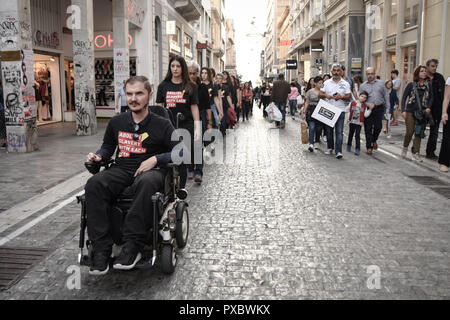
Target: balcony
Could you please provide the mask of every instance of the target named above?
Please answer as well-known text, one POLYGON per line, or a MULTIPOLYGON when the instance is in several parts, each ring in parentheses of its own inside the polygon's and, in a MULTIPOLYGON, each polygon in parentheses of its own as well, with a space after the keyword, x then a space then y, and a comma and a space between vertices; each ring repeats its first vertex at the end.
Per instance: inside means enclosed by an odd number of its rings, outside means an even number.
POLYGON ((172 0, 173 2, 173 6, 177 12, 185 18, 188 22, 197 20, 201 17, 202 13, 202 7, 201 0, 172 0))

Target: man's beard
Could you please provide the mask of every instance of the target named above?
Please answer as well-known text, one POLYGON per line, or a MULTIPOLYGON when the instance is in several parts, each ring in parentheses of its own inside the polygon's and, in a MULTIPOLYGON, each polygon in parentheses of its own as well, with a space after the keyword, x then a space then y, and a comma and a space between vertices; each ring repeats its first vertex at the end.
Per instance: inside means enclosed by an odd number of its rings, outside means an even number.
MULTIPOLYGON (((147 108, 143 107, 138 110, 134 110, 130 108, 130 111, 135 114, 140 114, 147 108)), ((136 107, 140 105, 138 104, 131 104, 132 107, 136 107)))

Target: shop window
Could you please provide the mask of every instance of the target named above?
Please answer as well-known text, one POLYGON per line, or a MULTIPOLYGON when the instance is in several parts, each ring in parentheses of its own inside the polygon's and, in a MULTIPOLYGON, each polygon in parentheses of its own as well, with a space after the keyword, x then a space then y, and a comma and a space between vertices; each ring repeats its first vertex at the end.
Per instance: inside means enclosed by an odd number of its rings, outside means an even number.
POLYGON ((331 56, 333 53, 333 47, 332 38, 332 34, 329 34, 328 39, 328 49, 329 49, 328 51, 331 56))
POLYGON ((184 34, 184 38, 185 56, 186 58, 191 59, 193 58, 193 49, 192 51, 193 45, 193 41, 192 37, 191 37, 186 34, 184 34))
POLYGON ((60 82, 59 61, 59 57, 43 54, 34 53, 34 85, 37 109, 37 122, 38 124, 48 123, 54 121, 62 121, 61 110, 62 112, 61 105, 60 82))
POLYGON ((75 111, 75 103, 74 82, 74 65, 73 61, 65 60, 64 63, 65 73, 66 103, 67 107, 66 111, 75 111))
POLYGON ((341 51, 345 51, 346 49, 346 29, 345 27, 341 27, 341 51))
POLYGON ((419 0, 406 0, 405 3, 404 11, 405 15, 404 26, 405 29, 413 27, 418 25, 419 13, 419 0))
MULTIPOLYGON (((113 59, 103 58, 99 58, 101 59, 96 59, 95 64, 96 93, 96 99, 97 97, 96 106, 99 107, 114 107, 115 101, 114 73, 114 63, 113 59)), ((136 76, 136 58, 130 58, 130 76, 136 76)))
MULTIPOLYGON (((383 27, 374 29, 374 32, 375 40, 378 40, 382 39, 383 35, 383 27)), ((382 6, 380 6, 380 17, 381 15, 380 21, 383 22, 384 20, 384 11, 382 6)))
POLYGON ((417 47, 415 46, 416 45, 405 48, 402 49, 403 63, 404 79, 403 79, 405 83, 412 81, 412 75, 416 66, 417 51, 417 47))
POLYGON ((396 28, 397 30, 398 10, 398 5, 396 2, 392 2, 391 5, 391 15, 389 23, 388 31, 388 35, 392 35, 396 33, 397 32, 396 28))

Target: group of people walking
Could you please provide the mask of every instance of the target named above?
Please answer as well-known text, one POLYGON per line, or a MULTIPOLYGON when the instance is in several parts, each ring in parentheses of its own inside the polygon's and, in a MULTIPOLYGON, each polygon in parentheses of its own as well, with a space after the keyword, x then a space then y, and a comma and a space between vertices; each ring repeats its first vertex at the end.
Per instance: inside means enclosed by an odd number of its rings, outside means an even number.
POLYGON ((390 80, 383 82, 376 75, 374 68, 367 68, 366 73, 367 81, 363 83, 360 77, 349 78, 345 76, 345 69, 339 64, 333 64, 331 78, 327 80, 323 77, 316 77, 309 80, 305 94, 305 102, 302 113, 302 117, 309 124, 309 151, 314 152, 321 140, 322 132, 325 130, 327 146, 326 154, 330 154, 334 151, 338 159, 343 159, 343 134, 346 117, 349 123, 349 135, 347 143, 347 151, 351 153, 354 139, 356 143, 355 154, 360 156, 361 150, 360 134, 364 126, 365 133, 367 154, 372 155, 378 148, 378 140, 383 129, 383 122, 387 138, 391 138, 391 126, 398 126, 397 113, 401 109, 401 115, 405 121, 406 131, 403 144, 402 157, 406 158, 409 151, 409 147, 413 139, 412 154, 414 161, 423 161, 420 154, 422 141, 426 136, 426 130, 429 125, 429 136, 426 151, 426 158, 439 161, 441 172, 448 172, 450 163, 450 143, 448 117, 448 107, 450 99, 450 78, 445 81, 444 77, 436 71, 439 63, 437 59, 431 59, 424 65, 418 66, 413 73, 413 81, 407 85, 400 100, 401 88, 402 84, 397 69, 392 71, 390 80), (342 111, 334 129, 312 118, 312 115, 321 98, 342 111), (438 142, 439 130, 441 122, 444 126, 444 133, 439 157, 435 154, 438 142))
MULTIPOLYGON (((187 130, 191 135, 192 139, 190 147, 194 146, 194 141, 202 141, 203 134, 208 130, 214 128, 220 130, 225 137, 226 130, 234 128, 242 118, 242 122, 249 121, 249 117, 253 114, 253 108, 254 96, 251 82, 241 83, 238 77, 230 75, 228 71, 218 73, 212 68, 201 67, 194 61, 186 63, 183 57, 174 56, 170 59, 168 73, 165 79, 158 87, 156 101, 157 105, 162 106, 170 112, 174 120, 179 113, 183 114, 183 119, 178 122, 178 127, 187 130)), ((200 184, 203 180, 203 159, 200 164, 194 158, 194 152, 191 152, 192 157, 190 166, 182 166, 181 175, 181 187, 184 188, 188 179, 200 184)))

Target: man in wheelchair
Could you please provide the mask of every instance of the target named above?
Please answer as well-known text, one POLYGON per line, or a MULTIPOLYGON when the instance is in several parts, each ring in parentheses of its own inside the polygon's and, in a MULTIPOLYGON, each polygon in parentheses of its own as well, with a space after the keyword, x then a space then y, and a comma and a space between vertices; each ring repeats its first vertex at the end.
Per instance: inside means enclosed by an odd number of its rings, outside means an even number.
POLYGON ((90 271, 90 275, 103 275, 108 273, 112 253, 113 241, 110 230, 109 212, 111 203, 120 196, 125 189, 130 186, 134 194, 132 204, 125 219, 122 231, 124 245, 120 254, 114 262, 113 268, 120 270, 132 270, 142 258, 142 252, 150 229, 155 221, 150 213, 153 212, 152 196, 164 188, 165 178, 167 171, 163 168, 171 162, 171 152, 178 143, 170 140, 175 129, 170 121, 149 111, 149 103, 152 97, 152 88, 146 77, 131 77, 126 83, 125 89, 130 112, 125 113, 115 116, 108 124, 101 149, 95 153, 90 153, 87 157, 87 161, 97 163, 110 160, 117 148, 115 163, 110 168, 95 175, 88 181, 85 187, 85 207, 87 215, 87 228, 92 248, 90 271))

